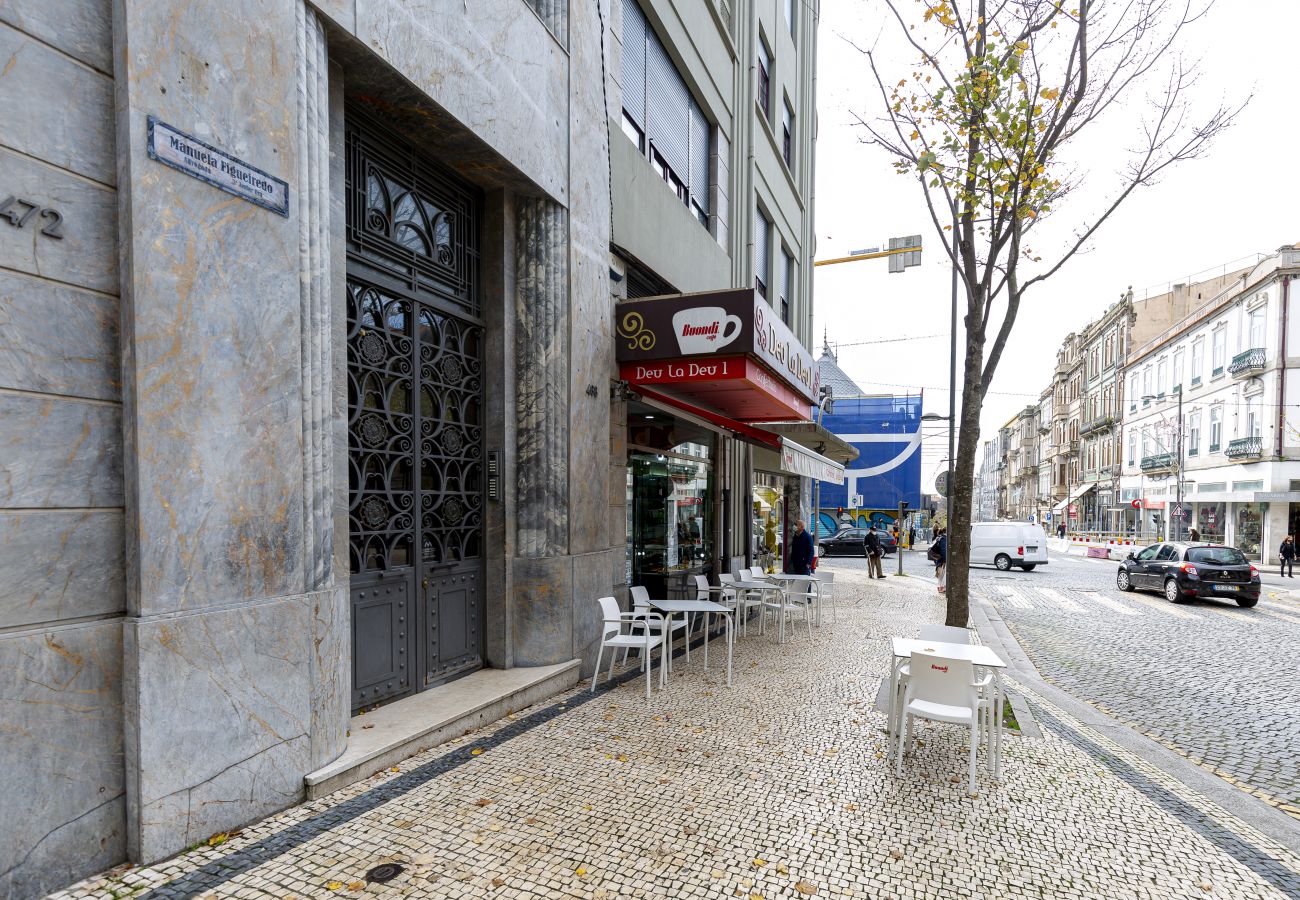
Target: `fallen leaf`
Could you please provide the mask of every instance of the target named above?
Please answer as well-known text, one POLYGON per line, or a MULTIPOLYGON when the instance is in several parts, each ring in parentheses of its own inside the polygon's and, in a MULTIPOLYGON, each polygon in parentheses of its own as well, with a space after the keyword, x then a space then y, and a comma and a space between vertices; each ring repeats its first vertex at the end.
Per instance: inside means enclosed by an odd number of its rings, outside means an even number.
POLYGON ((490 805, 495 801, 489 798, 484 797, 476 800, 476 805, 480 807, 484 807, 490 805))
POLYGON ((776 871, 780 874, 784 875, 789 874, 789 870, 787 866, 782 863, 778 863, 776 867, 776 871))
POLYGON ((904 854, 902 850, 898 848, 893 848, 895 849, 891 849, 890 854, 891 858, 897 860, 902 859, 904 854))
POLYGON ((1202 878, 1199 883, 1200 889, 1207 892, 1213 890, 1214 885, 1209 879, 1202 878))
POLYGON ((583 877, 588 873, 585 867, 580 865, 576 868, 575 873, 578 877, 583 877))
POLYGON ((229 833, 223 832, 212 835, 207 841, 207 845, 211 847, 219 846, 227 842, 227 841, 231 836, 229 833))
POLYGON ((817 892, 817 886, 804 880, 798 880, 795 885, 795 889, 802 894, 809 895, 815 895, 817 892))
POLYGON ((756 892, 751 892, 749 896, 749 900, 764 900, 763 894, 756 892))
POLYGON ((331 881, 326 884, 326 888, 331 891, 338 891, 346 886, 341 882, 335 881, 331 881))
POLYGON ((356 892, 365 890, 365 882, 359 881, 355 881, 347 884, 348 890, 356 892))
POLYGON ((390 772, 395 773, 400 773, 401 769, 397 766, 392 766, 394 767, 390 767, 390 772))
POLYGON ((494 877, 491 882, 493 887, 502 887, 505 883, 505 879, 498 877, 494 877))
POLYGON ((837 748, 833 747, 825 750, 823 755, 830 756, 834 755, 839 752, 837 748))
POLYGON ((362 726, 362 729, 370 729, 374 728, 374 724, 367 724, 362 726))
POLYGON ((401 820, 394 823, 394 827, 402 829, 409 829, 413 827, 415 823, 411 820, 401 820))
POLYGON ((480 755, 484 752, 483 748, 475 748, 470 751, 472 756, 480 755))
POLYGON ((525 824, 529 825, 533 825, 537 823, 537 819, 533 817, 529 817, 525 819, 525 824))
POLYGON ((628 756, 625 754, 619 754, 617 757, 617 761, 624 762, 628 762, 628 756))
POLYGON ((511 779, 511 784, 520 784, 525 780, 523 776, 516 776, 511 779))
POLYGON ((859 807, 857 803, 850 803, 845 805, 845 811, 857 811, 859 807))
POLYGON ((752 865, 757 868, 767 865, 767 861, 763 859, 759 858, 754 858, 752 861, 752 865))
POLYGON ((698 828, 691 826, 684 826, 682 830, 684 834, 688 836, 692 836, 698 833, 698 828))
POLYGON ((710 874, 712 878, 716 879, 720 879, 725 877, 725 871, 718 869, 713 869, 710 874))

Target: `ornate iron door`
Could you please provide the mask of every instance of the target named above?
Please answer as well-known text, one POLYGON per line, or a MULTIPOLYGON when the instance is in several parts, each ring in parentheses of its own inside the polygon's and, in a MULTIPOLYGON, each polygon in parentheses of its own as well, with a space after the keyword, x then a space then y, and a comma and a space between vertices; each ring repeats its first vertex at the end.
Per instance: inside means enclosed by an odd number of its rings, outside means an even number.
POLYGON ((349 107, 347 178, 348 223, 349 525, 353 627, 353 707, 359 707, 421 689, 478 668, 482 665, 483 447, 482 320, 476 289, 479 198, 472 188, 424 158, 413 145, 393 140, 393 129, 349 107))

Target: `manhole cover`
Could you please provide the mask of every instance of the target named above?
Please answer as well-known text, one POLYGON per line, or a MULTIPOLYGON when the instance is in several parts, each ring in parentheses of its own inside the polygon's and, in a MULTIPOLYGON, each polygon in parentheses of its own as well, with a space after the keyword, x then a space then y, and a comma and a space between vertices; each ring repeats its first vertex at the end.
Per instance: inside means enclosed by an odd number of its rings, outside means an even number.
POLYGON ((367 881, 381 883, 387 882, 395 878, 404 871, 404 867, 400 865, 391 863, 386 863, 377 866, 368 871, 365 876, 367 881))

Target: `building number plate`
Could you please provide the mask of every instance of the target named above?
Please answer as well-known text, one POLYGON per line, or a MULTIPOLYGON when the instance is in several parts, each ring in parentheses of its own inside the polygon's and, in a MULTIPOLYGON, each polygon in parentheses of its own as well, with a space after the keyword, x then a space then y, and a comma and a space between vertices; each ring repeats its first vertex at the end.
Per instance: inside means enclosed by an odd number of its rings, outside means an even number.
POLYGON ((62 240, 64 236, 61 230, 63 217, 59 210, 49 207, 42 207, 39 203, 9 195, 0 200, 0 218, 6 219, 12 227, 23 228, 29 224, 36 225, 41 224, 40 233, 51 238, 62 240))

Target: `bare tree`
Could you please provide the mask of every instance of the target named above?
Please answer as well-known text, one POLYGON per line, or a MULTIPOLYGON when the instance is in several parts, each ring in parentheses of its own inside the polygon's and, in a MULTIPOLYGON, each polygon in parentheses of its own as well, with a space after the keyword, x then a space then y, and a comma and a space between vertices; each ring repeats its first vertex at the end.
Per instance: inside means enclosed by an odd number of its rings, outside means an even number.
POLYGON ((1179 38, 1209 7, 1176 0, 919 0, 913 21, 910 2, 883 0, 913 61, 901 72, 886 73, 875 49, 865 49, 884 109, 876 118, 857 118, 871 142, 891 154, 897 171, 917 177, 934 227, 953 262, 965 299, 965 341, 958 438, 948 550, 947 624, 965 626, 968 620, 969 528, 981 408, 1027 292, 1055 275, 1138 188, 1153 184, 1175 163, 1200 157, 1245 106, 1221 104, 1198 118, 1191 105, 1196 70, 1178 54, 1179 38), (1137 115, 1125 161, 1108 190, 1097 183, 1104 178, 1068 156, 1093 123, 1122 114, 1137 115), (1038 233, 1048 219, 1064 219, 1067 208, 1072 210, 1064 238, 1038 233), (1030 237, 1056 245, 1053 251, 1034 250, 1030 237))

